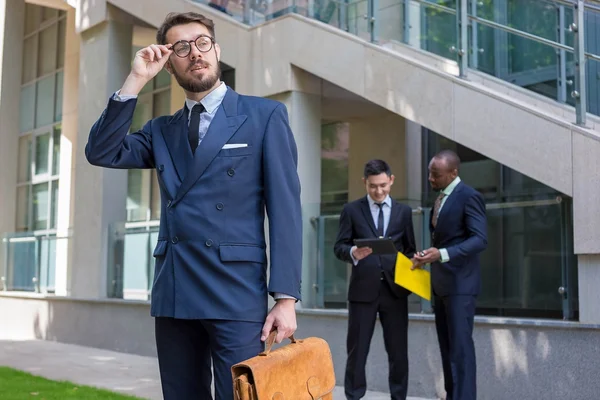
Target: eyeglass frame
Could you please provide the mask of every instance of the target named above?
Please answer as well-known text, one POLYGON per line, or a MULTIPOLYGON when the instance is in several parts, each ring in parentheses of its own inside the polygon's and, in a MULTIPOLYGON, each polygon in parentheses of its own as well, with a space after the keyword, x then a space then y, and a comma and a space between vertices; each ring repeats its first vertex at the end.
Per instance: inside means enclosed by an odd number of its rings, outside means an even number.
POLYGON ((181 58, 185 58, 189 56, 191 54, 192 48, 191 44, 194 43, 198 51, 202 53, 206 53, 210 51, 214 48, 215 40, 215 38, 205 34, 200 34, 196 39, 192 40, 180 40, 174 43, 169 49, 169 50, 173 50, 173 52, 177 57, 181 58), (190 44, 189 51, 185 56, 180 56, 174 49, 174 47, 179 43, 186 43, 190 44), (209 49, 205 51, 202 51, 197 44, 197 40, 201 38, 206 38, 210 39, 211 43, 211 45, 209 49))

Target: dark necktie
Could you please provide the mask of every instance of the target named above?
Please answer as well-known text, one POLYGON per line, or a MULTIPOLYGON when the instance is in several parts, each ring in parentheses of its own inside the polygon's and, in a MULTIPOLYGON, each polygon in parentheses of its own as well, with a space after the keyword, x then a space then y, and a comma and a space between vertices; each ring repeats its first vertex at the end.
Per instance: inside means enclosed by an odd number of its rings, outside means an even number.
POLYGON ((443 198, 445 197, 445 193, 441 191, 439 195, 436 199, 434 205, 432 219, 432 225, 435 229, 436 228, 440 210, 443 198))
POLYGON ((378 237, 383 237, 384 235, 384 224, 383 205, 386 203, 375 203, 379 208, 377 231, 378 237))
POLYGON ((193 154, 195 154, 195 151, 198 146, 199 142, 200 117, 200 114, 205 111, 204 107, 200 102, 192 108, 189 126, 188 137, 189 143, 193 154))

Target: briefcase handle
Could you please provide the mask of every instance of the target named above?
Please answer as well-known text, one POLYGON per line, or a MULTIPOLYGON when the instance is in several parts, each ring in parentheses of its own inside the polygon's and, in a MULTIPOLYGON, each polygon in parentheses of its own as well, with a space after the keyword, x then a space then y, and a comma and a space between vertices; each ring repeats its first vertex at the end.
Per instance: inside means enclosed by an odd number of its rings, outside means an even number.
MULTIPOLYGON (((276 335, 277 335, 277 331, 276 329, 271 331, 265 342, 265 351, 261 352, 258 356, 267 356, 270 352, 275 341, 276 335)), ((295 339, 293 335, 291 335, 288 339, 293 343, 297 343, 299 341, 295 339)))

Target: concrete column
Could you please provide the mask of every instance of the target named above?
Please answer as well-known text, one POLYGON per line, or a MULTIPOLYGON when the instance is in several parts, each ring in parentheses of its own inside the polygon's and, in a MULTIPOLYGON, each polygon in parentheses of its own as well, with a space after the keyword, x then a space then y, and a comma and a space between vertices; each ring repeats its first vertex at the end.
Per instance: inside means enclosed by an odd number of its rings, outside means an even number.
POLYGON ((427 179, 428 170, 423 170, 423 155, 422 138, 423 138, 421 125, 406 119, 405 149, 405 153, 406 166, 405 170, 407 195, 405 203, 414 208, 422 205, 423 182, 427 179))
MULTIPOLYGON (((17 169, 18 165, 19 105, 21 78, 25 5, 22 0, 1 0, 0 5, 0 44, 3 48, 0 52, 0 127, 0 188, 0 236, 4 233, 13 232, 15 228, 17 169)), ((0 276, 4 275, 3 265, 4 263, 3 246, 0 245, 0 276)), ((4 286, 0 282, 0 289, 4 286)))
POLYGON ((303 220, 303 245, 302 306, 306 308, 316 307, 316 292, 312 284, 317 282, 316 269, 317 251, 317 231, 312 223, 311 219, 320 215, 321 179, 321 109, 320 80, 299 70, 294 70, 294 86, 297 90, 272 97, 284 103, 287 107, 291 127, 294 134, 298 150, 298 171, 301 183, 301 196, 303 220))
POLYGON ((107 20, 81 33, 79 95, 79 116, 75 163, 76 168, 74 187, 75 191, 72 258, 73 264, 71 275, 71 293, 73 297, 100 298, 105 297, 107 292, 106 276, 110 249, 108 248, 109 226, 113 223, 124 221, 126 217, 125 209, 127 190, 127 172, 123 170, 111 170, 91 166, 85 158, 84 151, 90 128, 99 117, 106 105, 109 97, 120 88, 130 70, 132 37, 132 26, 115 20, 107 20))
POLYGON ((600 309, 597 304, 600 304, 600 292, 598 289, 600 282, 600 254, 592 255, 578 255, 578 272, 579 294, 579 318, 580 322, 598 324, 600 323, 600 309))
POLYGON ((574 251, 578 256, 579 305, 580 317, 580 322, 600 324, 600 290, 600 249, 600 224, 598 224, 600 213, 600 204, 598 200, 600 193, 600 143, 594 138, 588 137, 578 133, 573 133, 573 212, 574 234, 574 251))
MULTIPOLYGON (((65 40, 65 54, 62 115, 62 129, 60 159, 60 172, 57 221, 57 237, 68 237, 71 231, 73 219, 74 208, 70 206, 74 203, 74 185, 73 181, 75 174, 73 160, 76 156, 78 130, 79 74, 80 41, 75 29, 76 21, 76 9, 68 9, 67 14, 65 40)), ((65 296, 69 295, 69 281, 71 265, 69 248, 74 239, 58 239, 56 246, 55 295, 65 296)))
POLYGON ((391 191, 391 196, 398 199, 405 199, 407 195, 407 168, 405 135, 406 123, 404 117, 387 112, 379 116, 359 119, 350 121, 349 177, 349 202, 365 195, 365 187, 362 180, 365 163, 372 159, 382 159, 389 164, 395 177, 395 181, 391 191))

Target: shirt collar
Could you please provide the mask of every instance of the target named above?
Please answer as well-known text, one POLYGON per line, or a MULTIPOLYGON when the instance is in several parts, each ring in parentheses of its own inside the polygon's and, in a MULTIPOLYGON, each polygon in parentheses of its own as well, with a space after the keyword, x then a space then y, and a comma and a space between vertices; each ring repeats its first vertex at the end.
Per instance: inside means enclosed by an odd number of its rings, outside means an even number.
MULTIPOLYGON (((382 203, 388 205, 391 209, 391 199, 389 195, 388 194, 382 203)), ((376 204, 374 200, 372 199, 370 195, 367 195, 368 203, 369 201, 369 206, 372 207, 376 204)))
POLYGON ((457 176, 446 188, 441 191, 443 193, 447 196, 449 196, 453 191, 456 187, 461 181, 460 177, 457 176))
MULTIPOLYGON (((220 82, 222 83, 216 88, 204 97, 199 103, 201 103, 209 114, 213 114, 215 110, 219 107, 223 100, 225 96, 227 91, 227 87, 224 82, 220 82)), ((186 98, 186 105, 189 111, 199 102, 186 98)))

